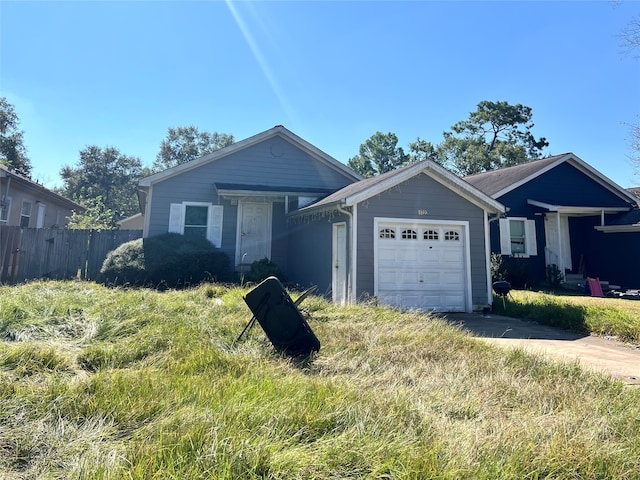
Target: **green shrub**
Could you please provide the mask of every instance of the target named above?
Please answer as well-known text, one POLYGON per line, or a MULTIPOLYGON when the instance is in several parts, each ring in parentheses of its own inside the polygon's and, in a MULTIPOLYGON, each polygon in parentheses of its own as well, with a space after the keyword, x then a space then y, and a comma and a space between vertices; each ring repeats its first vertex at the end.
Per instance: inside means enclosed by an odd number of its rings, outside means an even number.
POLYGON ((100 281, 107 284, 122 285, 148 285, 172 288, 194 285, 209 280, 228 280, 230 276, 229 257, 204 238, 188 238, 179 234, 169 233, 143 239, 139 239, 123 244, 109 254, 102 265, 100 281))
POLYGON ((270 276, 274 276, 283 282, 284 277, 278 265, 266 258, 252 262, 250 270, 245 276, 245 280, 258 283, 270 276))
POLYGON ((531 281, 529 269, 528 259, 525 259, 513 257, 503 259, 503 263, 505 270, 505 279, 515 288, 526 288, 531 286, 533 282, 531 281))
POLYGON ((559 288, 560 284, 564 281, 564 277, 559 267, 555 264, 551 264, 546 267, 546 272, 547 280, 550 286, 555 289, 559 288))

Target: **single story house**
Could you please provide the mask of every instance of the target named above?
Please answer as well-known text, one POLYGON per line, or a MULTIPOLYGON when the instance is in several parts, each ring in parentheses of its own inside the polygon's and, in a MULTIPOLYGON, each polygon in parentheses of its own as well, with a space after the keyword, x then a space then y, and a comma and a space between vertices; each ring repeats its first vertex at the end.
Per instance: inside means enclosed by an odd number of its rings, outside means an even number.
POLYGON ((143 237, 170 232, 204 236, 228 254, 237 272, 247 271, 253 261, 268 258, 279 265, 287 279, 302 286, 316 285, 336 302, 348 303, 372 296, 394 306, 442 311, 469 311, 482 308, 492 303, 490 270, 489 220, 505 212, 502 204, 433 162, 425 161, 373 178, 363 179, 354 171, 282 126, 277 126, 210 154, 143 179, 138 184, 144 222, 143 237))
POLYGON ((19 226, 25 228, 61 228, 67 225, 68 219, 74 211, 81 212, 85 210, 82 206, 50 190, 26 177, 19 174, 7 166, 0 164, 0 226, 19 226))
POLYGON ((624 288, 640 288, 640 214, 637 197, 614 182, 571 152, 515 166, 465 177, 464 180, 506 206, 507 215, 491 225, 491 251, 516 259, 525 266, 529 280, 538 283, 546 278, 547 267, 555 265, 566 280, 570 278, 597 277, 624 288))

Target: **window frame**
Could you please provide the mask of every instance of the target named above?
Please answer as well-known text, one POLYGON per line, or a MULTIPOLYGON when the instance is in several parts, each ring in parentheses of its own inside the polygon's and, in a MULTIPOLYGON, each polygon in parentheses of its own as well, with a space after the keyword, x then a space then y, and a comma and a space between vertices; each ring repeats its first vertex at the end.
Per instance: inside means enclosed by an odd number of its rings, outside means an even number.
POLYGON ((0 224, 7 225, 9 222, 10 213, 12 202, 12 197, 6 196, 0 207, 0 224))
POLYGON ((537 255, 537 238, 535 221, 526 217, 508 217, 499 219, 500 239, 500 254, 507 255, 516 258, 527 258, 537 255), (523 232, 522 241, 524 252, 513 252, 513 237, 511 229, 512 222, 522 222, 523 226, 523 232))
POLYGON ((20 214, 20 228, 28 228, 31 220, 33 203, 29 201, 25 200, 22 203, 20 214), (25 207, 28 207, 28 212, 29 213, 25 214, 25 207), (26 219, 26 224, 24 224, 24 220, 26 219))

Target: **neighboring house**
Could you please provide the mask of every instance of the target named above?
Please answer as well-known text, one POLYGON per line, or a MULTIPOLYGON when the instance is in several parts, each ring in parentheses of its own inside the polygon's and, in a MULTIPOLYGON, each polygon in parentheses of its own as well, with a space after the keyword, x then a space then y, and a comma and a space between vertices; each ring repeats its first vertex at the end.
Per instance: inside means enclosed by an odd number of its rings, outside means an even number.
POLYGON ((116 222, 120 230, 142 230, 144 225, 144 219, 142 213, 138 213, 133 215, 116 222))
POLYGON ((529 281, 538 282, 545 279, 547 266, 554 265, 565 275, 597 277, 628 288, 640 288, 640 255, 637 250, 640 243, 640 218, 637 198, 572 153, 568 153, 463 178, 507 207, 507 215, 491 225, 492 251, 520 259, 526 265, 529 281))
POLYGON ((68 219, 74 211, 84 211, 84 207, 68 199, 17 173, 4 165, 0 164, 0 225, 15 226, 26 228, 61 228, 67 225, 68 219))
POLYGON ((247 271, 252 262, 266 257, 278 264, 289 281, 305 286, 313 284, 341 304, 375 296, 383 302, 403 307, 469 311, 482 308, 492 302, 489 266, 489 217, 505 212, 502 205, 441 167, 428 161, 365 180, 346 166, 280 125, 193 161, 142 179, 138 184, 144 220, 143 237, 170 232, 204 236, 228 254, 237 272, 247 271))

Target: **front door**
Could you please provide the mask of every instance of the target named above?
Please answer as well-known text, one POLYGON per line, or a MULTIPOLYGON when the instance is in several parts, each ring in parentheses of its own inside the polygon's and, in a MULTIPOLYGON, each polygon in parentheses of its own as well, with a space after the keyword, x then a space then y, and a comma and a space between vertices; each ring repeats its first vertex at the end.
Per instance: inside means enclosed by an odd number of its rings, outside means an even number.
POLYGON ((555 264, 562 270, 572 271, 572 266, 568 215, 558 215, 555 213, 547 213, 545 219, 545 239, 546 245, 545 252, 546 266, 555 264))
POLYGON ((271 229, 272 207, 272 203, 240 202, 239 207, 238 244, 236 259, 236 264, 242 264, 247 265, 264 258, 270 258, 271 254, 271 229))
POLYGON ((346 224, 343 222, 333 224, 333 244, 332 263, 333 267, 332 280, 332 299, 334 303, 343 304, 346 302, 347 280, 347 260, 346 237, 346 224))

